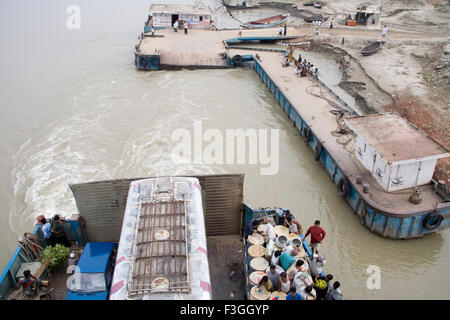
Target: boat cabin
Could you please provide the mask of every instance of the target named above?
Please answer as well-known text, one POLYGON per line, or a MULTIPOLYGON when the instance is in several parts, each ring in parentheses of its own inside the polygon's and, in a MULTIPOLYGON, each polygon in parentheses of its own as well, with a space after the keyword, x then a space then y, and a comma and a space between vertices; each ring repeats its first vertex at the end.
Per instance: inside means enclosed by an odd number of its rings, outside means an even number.
POLYGON ((431 182, 436 164, 437 159, 450 156, 448 151, 406 120, 393 113, 386 113, 349 118, 344 121, 357 136, 356 149, 356 157, 365 168, 370 171, 372 175, 384 191, 390 192, 427 184, 431 182))
POLYGON ((212 20, 211 17, 212 11, 207 7, 199 7, 191 5, 176 5, 156 4, 152 4, 149 10, 148 25, 157 28, 171 28, 177 20, 181 28, 186 22, 189 28, 209 28, 212 20))

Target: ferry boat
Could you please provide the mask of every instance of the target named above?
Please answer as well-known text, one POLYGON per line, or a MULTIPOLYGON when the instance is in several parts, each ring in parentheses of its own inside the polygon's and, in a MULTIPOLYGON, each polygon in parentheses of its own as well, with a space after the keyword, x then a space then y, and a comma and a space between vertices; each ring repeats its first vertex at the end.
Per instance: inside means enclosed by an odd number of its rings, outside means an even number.
MULTIPOLYGON (((52 290, 49 295, 54 299, 85 299, 106 298, 114 300, 197 299, 203 300, 216 299, 243 299, 251 297, 251 284, 250 275, 253 271, 247 251, 250 245, 244 234, 244 226, 253 219, 261 216, 272 217, 277 224, 283 224, 285 209, 278 208, 252 209, 243 203, 243 174, 186 177, 172 176, 135 179, 100 181, 70 185, 79 212, 64 221, 64 229, 73 251, 83 253, 83 263, 87 264, 85 251, 112 249, 118 246, 117 253, 112 254, 113 276, 105 277, 106 284, 98 285, 102 278, 96 278, 96 285, 109 294, 98 295, 72 292, 68 293, 67 283, 78 274, 67 274, 65 266, 53 271, 49 284, 52 290)), ((17 283, 21 271, 31 263, 39 263, 39 250, 32 250, 22 242, 0 277, 0 299, 26 299, 17 283)), ((45 246, 43 240, 36 236, 39 227, 35 229, 34 236, 28 235, 28 242, 36 248, 45 246)), ((305 251, 302 258, 310 264, 312 255, 308 245, 298 237, 305 251)), ((37 276, 43 279, 47 276, 45 268, 37 276)), ((39 299, 39 295, 32 298, 39 299)))

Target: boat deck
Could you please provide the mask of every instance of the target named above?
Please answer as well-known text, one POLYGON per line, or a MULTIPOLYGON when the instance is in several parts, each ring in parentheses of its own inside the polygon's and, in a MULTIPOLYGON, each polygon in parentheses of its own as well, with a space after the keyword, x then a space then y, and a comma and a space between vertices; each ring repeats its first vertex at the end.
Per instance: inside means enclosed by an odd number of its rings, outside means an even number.
POLYGON ((245 289, 244 287, 245 279, 243 253, 242 251, 243 247, 242 237, 238 234, 234 235, 214 236, 207 236, 207 246, 210 276, 212 282, 211 286, 213 290, 213 300, 245 300, 245 289))
MULTIPOLYGON (((314 93, 318 93, 319 88, 313 88, 317 83, 305 77, 300 77, 295 74, 293 65, 286 67, 281 67, 285 57, 283 53, 267 52, 260 51, 258 54, 260 58, 260 64, 268 75, 291 103, 301 117, 306 121, 308 125, 337 163, 351 182, 357 187, 369 202, 382 209, 401 215, 406 215, 411 212, 417 212, 422 209, 428 208, 436 203, 442 203, 442 198, 433 192, 432 186, 425 186, 423 191, 421 204, 413 204, 408 200, 413 189, 406 189, 401 191, 389 193, 383 191, 376 181, 365 168, 361 165, 352 152, 354 147, 350 148, 351 143, 347 146, 348 150, 336 141, 345 142, 350 136, 337 138, 331 133, 338 128, 336 116, 331 112, 334 108, 324 99, 312 95, 307 92, 313 89, 314 93), (362 193, 363 186, 356 184, 356 176, 363 176, 362 182, 369 185, 369 193, 362 193)), ((255 54, 255 51, 236 49, 229 49, 230 55, 236 55, 255 54)), ((339 100, 330 98, 332 101, 339 104, 339 100)), ((322 94, 326 93, 327 89, 321 88, 322 94)), ((326 99, 330 99, 329 94, 326 99)))

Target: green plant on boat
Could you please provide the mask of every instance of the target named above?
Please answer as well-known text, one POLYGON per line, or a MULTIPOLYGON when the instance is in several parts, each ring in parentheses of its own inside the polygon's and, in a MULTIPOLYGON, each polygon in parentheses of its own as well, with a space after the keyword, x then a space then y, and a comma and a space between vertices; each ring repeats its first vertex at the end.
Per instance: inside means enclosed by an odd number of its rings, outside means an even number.
POLYGON ((69 253, 69 248, 64 246, 60 244, 56 244, 53 248, 53 246, 47 246, 43 252, 41 258, 41 262, 49 261, 48 262, 48 271, 50 272, 55 269, 61 265, 68 259, 69 253))

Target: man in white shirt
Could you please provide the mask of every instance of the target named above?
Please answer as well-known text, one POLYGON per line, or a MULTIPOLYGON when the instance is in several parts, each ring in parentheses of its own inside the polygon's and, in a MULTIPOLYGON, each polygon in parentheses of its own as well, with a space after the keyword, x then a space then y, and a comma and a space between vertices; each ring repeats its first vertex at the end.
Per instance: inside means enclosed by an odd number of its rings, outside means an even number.
POLYGON ((311 262, 310 270, 313 277, 320 275, 326 262, 325 257, 321 255, 315 254, 313 255, 313 259, 311 262))
POLYGON ((388 29, 386 25, 385 25, 382 32, 382 37, 385 38, 387 34, 388 29))

